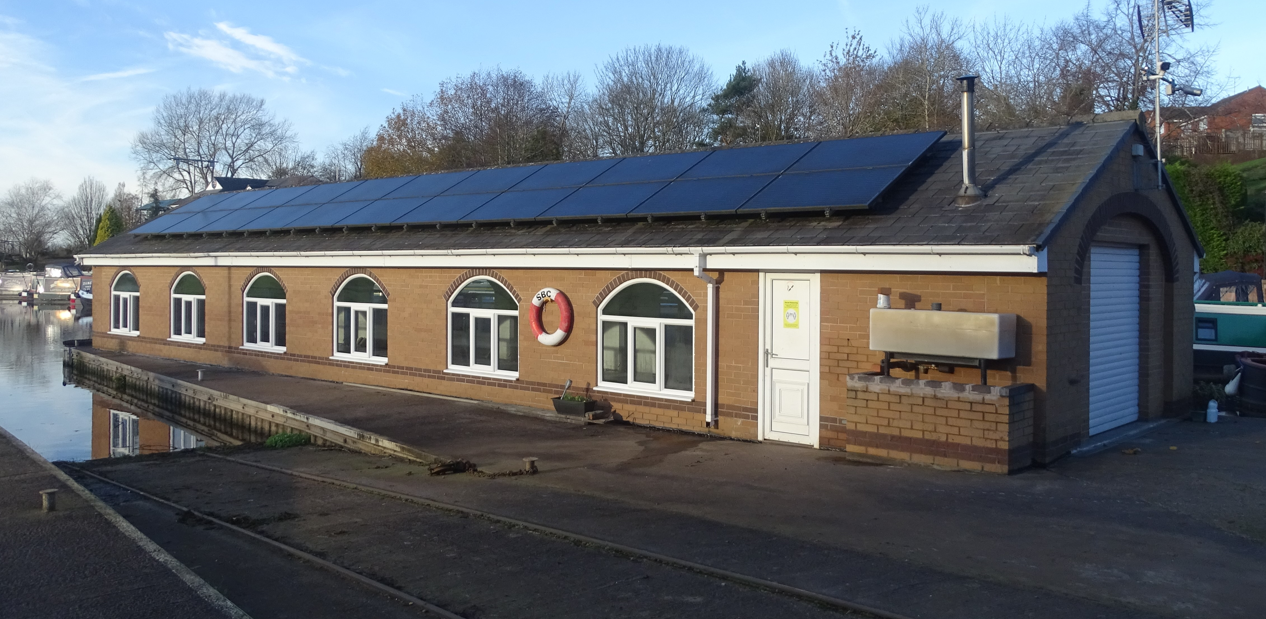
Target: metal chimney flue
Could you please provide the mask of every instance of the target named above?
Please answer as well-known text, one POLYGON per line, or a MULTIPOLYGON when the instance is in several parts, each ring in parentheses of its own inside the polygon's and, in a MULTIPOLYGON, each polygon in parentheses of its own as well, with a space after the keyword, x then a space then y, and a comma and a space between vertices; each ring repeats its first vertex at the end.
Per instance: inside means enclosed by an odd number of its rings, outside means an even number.
POLYGON ((976 184, 974 118, 974 94, 976 75, 965 75, 956 79, 961 83, 962 99, 962 147, 963 185, 954 202, 960 206, 969 206, 980 202, 987 194, 976 184))

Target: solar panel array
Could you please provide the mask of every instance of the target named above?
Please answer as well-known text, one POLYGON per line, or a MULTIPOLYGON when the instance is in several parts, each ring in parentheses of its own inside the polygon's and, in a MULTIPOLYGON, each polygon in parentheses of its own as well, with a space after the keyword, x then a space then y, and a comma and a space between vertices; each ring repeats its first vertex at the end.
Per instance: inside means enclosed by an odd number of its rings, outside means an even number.
POLYGON ((868 208, 917 160, 944 135, 944 131, 912 134, 761 146, 451 172, 415 176, 216 194, 199 198, 133 231, 144 234, 170 234, 322 228, 371 225, 432 224, 706 215, 868 208))

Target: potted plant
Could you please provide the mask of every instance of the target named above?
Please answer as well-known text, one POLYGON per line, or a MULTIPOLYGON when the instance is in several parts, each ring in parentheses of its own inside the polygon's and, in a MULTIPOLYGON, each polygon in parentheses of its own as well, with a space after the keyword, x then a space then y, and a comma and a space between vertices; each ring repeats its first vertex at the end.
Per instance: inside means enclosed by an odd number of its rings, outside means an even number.
POLYGON ((556 412, 560 414, 581 417, 595 409, 595 401, 581 395, 565 393, 563 395, 551 398, 556 412))

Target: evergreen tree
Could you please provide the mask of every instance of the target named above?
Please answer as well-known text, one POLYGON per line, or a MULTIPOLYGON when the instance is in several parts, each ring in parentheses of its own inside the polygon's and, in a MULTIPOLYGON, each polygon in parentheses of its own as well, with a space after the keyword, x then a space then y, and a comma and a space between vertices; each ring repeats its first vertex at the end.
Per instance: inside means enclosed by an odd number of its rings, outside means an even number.
POLYGON ((717 120, 710 134, 712 142, 727 145, 741 142, 750 130, 739 120, 739 113, 759 84, 759 80, 748 68, 744 61, 736 69, 723 88, 712 97, 708 110, 717 120))
POLYGON ((122 217, 112 204, 106 208, 102 214, 94 246, 123 232, 124 230, 124 223, 122 217))

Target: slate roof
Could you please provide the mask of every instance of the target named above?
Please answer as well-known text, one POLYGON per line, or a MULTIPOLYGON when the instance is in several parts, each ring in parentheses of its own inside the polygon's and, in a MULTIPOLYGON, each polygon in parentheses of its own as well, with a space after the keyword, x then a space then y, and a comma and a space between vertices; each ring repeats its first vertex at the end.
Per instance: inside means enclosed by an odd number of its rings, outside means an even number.
POLYGON ((870 211, 833 215, 711 219, 597 222, 433 228, 305 232, 295 234, 163 237, 123 234, 91 249, 88 254, 423 250, 629 247, 899 245, 1041 245, 1087 186, 1138 129, 1133 120, 979 133, 977 137, 978 181, 989 195, 979 204, 960 208, 953 203, 961 184, 961 140, 956 136, 943 137, 870 211))

